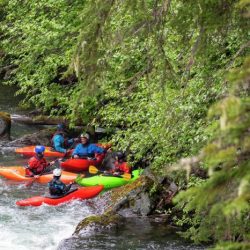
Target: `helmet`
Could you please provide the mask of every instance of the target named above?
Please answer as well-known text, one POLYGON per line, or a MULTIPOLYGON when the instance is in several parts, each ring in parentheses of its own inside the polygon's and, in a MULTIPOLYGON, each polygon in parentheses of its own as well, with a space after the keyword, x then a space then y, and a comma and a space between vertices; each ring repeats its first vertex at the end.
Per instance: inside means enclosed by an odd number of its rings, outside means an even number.
POLYGON ((64 130, 65 128, 65 124, 62 123, 57 125, 57 130, 64 130))
POLYGON ((57 168, 53 170, 53 175, 57 177, 61 176, 62 172, 61 169, 57 168))
POLYGON ((39 145, 35 147, 35 153, 40 154, 44 153, 45 149, 45 147, 41 145, 39 145))
POLYGON ((84 133, 79 136, 82 138, 83 138, 83 137, 87 139, 88 141, 90 137, 88 133, 84 133))
POLYGON ((124 159, 125 158, 125 154, 123 152, 119 151, 116 153, 116 158, 117 156, 118 160, 124 159))

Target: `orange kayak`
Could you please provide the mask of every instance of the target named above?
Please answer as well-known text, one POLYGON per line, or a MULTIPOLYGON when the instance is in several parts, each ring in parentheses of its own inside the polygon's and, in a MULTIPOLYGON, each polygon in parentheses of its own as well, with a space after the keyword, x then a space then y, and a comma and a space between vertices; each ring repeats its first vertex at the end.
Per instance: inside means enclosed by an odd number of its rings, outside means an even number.
MULTIPOLYGON (((59 158, 68 157, 72 155, 73 149, 68 152, 66 156, 64 153, 63 153, 56 151, 51 147, 47 147, 46 145, 44 155, 46 157, 61 157, 59 158)), ((31 146, 28 146, 20 148, 18 148, 14 151, 18 154, 20 154, 24 156, 31 157, 35 155, 35 145, 31 146)), ((105 144, 95 144, 105 149, 109 149, 111 146, 111 144, 107 144, 109 143, 105 144)))
MULTIPOLYGON (((30 157, 35 155, 35 147, 37 146, 25 146, 27 147, 18 148, 14 151, 18 154, 19 154, 30 157)), ((54 150, 52 147, 45 147, 44 157, 65 157, 65 155, 65 154, 54 150)), ((73 150, 71 150, 66 156, 70 156, 71 155, 73 150)))
MULTIPOLYGON (((33 179, 33 177, 26 177, 25 174, 25 168, 21 166, 13 166, 9 167, 0 167, 0 176, 1 176, 14 181, 29 181, 33 179)), ((61 180, 63 182, 66 184, 68 184, 74 181, 77 176, 77 174, 65 171, 62 171, 61 180)), ((41 183, 48 183, 53 178, 53 174, 51 173, 46 174, 46 173, 37 178, 35 181, 41 183)))

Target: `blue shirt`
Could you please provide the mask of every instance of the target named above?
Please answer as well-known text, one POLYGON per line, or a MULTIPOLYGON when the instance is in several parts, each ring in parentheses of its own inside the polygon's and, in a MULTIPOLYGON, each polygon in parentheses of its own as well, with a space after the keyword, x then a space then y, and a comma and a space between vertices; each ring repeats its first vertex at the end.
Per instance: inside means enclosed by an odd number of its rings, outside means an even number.
POLYGON ((82 157, 86 156, 89 157, 93 157, 95 153, 104 153, 105 151, 104 149, 94 144, 90 144, 84 145, 81 143, 79 144, 78 144, 74 150, 72 155, 74 156, 75 155, 79 155, 77 156, 82 157))
MULTIPOLYGON (((63 136, 64 135, 59 134, 55 134, 57 135, 54 135, 53 140, 53 145, 55 150, 62 153, 66 153, 66 149, 64 145, 65 140, 63 136)), ((72 140, 74 139, 69 139, 71 140, 67 140, 67 142, 70 146, 71 143, 72 145, 74 141, 72 140)))

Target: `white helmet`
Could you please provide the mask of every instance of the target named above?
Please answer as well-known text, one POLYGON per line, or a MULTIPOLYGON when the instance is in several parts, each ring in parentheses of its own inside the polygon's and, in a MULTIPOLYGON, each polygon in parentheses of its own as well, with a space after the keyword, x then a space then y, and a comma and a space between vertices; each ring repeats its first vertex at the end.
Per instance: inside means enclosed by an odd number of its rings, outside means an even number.
POLYGON ((90 137, 88 133, 84 133, 79 136, 82 138, 86 138, 88 141, 90 138, 90 137))
POLYGON ((58 168, 53 170, 53 175, 57 177, 61 176, 62 172, 61 169, 58 168))

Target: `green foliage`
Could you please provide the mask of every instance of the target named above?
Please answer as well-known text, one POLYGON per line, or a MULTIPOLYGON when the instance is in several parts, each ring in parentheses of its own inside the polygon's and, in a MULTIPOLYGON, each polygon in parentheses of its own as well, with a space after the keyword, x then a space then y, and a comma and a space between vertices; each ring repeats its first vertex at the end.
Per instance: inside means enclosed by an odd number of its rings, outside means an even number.
POLYGON ((217 245, 214 249, 217 250, 248 250, 250 247, 250 243, 246 242, 239 242, 235 243, 237 242, 231 243, 233 242, 228 243, 227 241, 227 243, 223 242, 223 243, 217 245))
MULTIPOLYGON (((250 198, 250 166, 249 162, 250 148, 248 143, 250 138, 249 133, 250 116, 249 115, 249 102, 246 102, 245 94, 241 95, 227 97, 222 100, 212 107, 210 114, 219 115, 220 133, 218 133, 213 143, 208 145, 204 150, 204 159, 210 175, 209 179, 200 185, 189 189, 180 193, 175 200, 179 206, 183 206, 185 211, 184 218, 192 211, 194 217, 189 222, 190 228, 185 234, 186 237, 190 237, 195 241, 223 240, 231 242, 242 242, 234 245, 238 249, 246 249, 249 239, 250 228, 249 224, 250 208, 249 200, 250 198), (199 220, 203 214, 203 220, 199 220)), ((237 82, 238 84, 237 90, 245 86, 249 89, 248 75, 243 74, 244 70, 249 61, 248 57, 242 67, 234 71, 234 74, 239 71, 240 76, 234 78, 234 89, 237 82)), ((225 249, 235 249, 230 245, 226 245, 225 249)), ((220 249, 223 244, 218 246, 214 249, 220 249)))
POLYGON ((1 45, 5 53, 5 63, 9 63, 16 65, 16 69, 13 73, 13 77, 9 83, 17 82, 20 88, 19 93, 24 93, 26 97, 24 101, 45 111, 49 111, 51 115, 65 113, 70 113, 68 106, 71 100, 75 86, 71 79, 74 75, 66 75, 68 66, 71 62, 76 42, 80 32, 79 27, 81 23, 79 15, 84 6, 84 1, 67 1, 63 0, 55 1, 40 1, 37 3, 34 1, 17 1, 4 1, 2 10, 7 14, 1 22, 1 26, 3 34, 3 38, 1 45))

